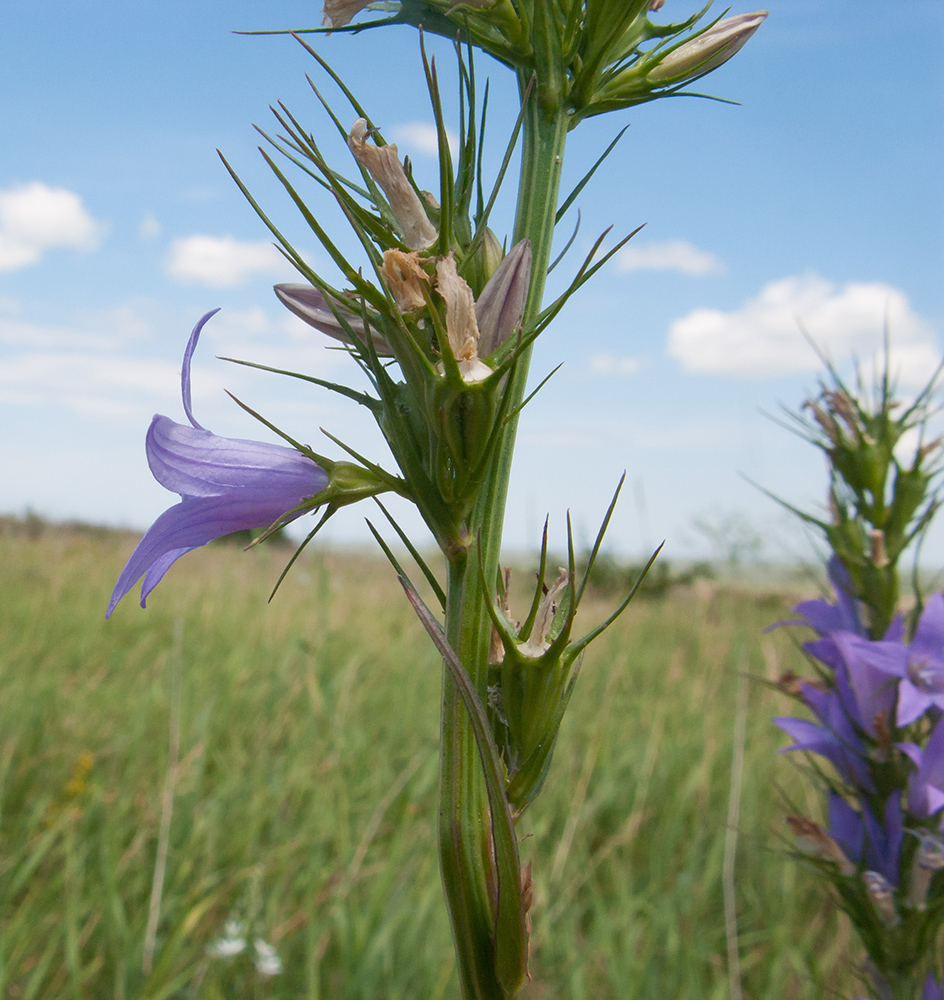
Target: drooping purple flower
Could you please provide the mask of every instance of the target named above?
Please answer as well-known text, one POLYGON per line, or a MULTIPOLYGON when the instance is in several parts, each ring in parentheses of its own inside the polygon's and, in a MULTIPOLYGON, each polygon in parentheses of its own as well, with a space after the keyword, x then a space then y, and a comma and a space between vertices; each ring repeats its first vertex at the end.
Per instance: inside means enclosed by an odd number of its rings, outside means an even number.
POLYGON ((184 355, 181 377, 183 406, 191 426, 177 423, 166 416, 155 415, 146 436, 146 453, 151 472, 162 486, 181 495, 181 502, 162 513, 142 538, 119 577, 107 609, 106 618, 142 576, 141 607, 171 565, 184 554, 212 540, 239 530, 268 527, 303 501, 320 493, 328 483, 328 474, 312 460, 292 448, 266 443, 220 437, 203 428, 192 415, 189 366, 204 325, 218 310, 204 314, 193 330, 184 355))
POLYGON ((835 554, 830 560, 828 566, 828 573, 836 595, 835 605, 824 599, 804 601, 794 607, 794 611, 804 616, 803 624, 807 624, 822 636, 837 631, 851 632, 863 636, 867 635, 859 616, 858 602, 854 595, 854 586, 847 570, 835 554))
POLYGON ((791 717, 776 717, 773 722, 796 741, 794 745, 784 748, 781 752, 802 750, 818 754, 830 761, 843 779, 850 784, 870 794, 875 790, 869 770, 865 747, 845 711, 836 690, 824 692, 804 683, 802 687, 804 699, 823 725, 808 720, 791 717))
POLYGON ((832 837, 840 846, 847 857, 857 863, 861 858, 863 850, 865 829, 861 816, 846 800, 831 790, 828 805, 829 830, 832 837))
POLYGON ((900 679, 898 690, 897 725, 904 726, 916 720, 933 705, 944 710, 944 595, 936 593, 930 597, 920 618, 910 646, 888 641, 870 643, 863 653, 863 659, 872 666, 900 679))
POLYGON ((867 867, 882 874, 892 886, 897 886, 899 879, 899 857, 904 834, 900 792, 895 791, 890 795, 886 802, 881 823, 863 801, 862 815, 865 827, 865 851, 867 867))
POLYGON ((848 858, 857 863, 864 859, 867 869, 879 873, 893 886, 897 885, 899 878, 899 856, 904 834, 900 792, 895 792, 886 800, 881 822, 874 816, 864 796, 860 800, 861 813, 835 792, 830 792, 828 808, 830 834, 840 846, 848 858))
POLYGON ((917 771, 912 774, 908 783, 908 809, 917 818, 928 818, 944 808, 944 716, 941 717, 923 749, 912 742, 898 744, 899 749, 906 753, 917 767, 917 771))
POLYGON ((894 647, 892 643, 874 642, 849 632, 835 632, 826 641, 831 642, 839 658, 835 666, 836 674, 836 687, 847 713, 859 727, 874 739, 879 737, 877 725, 887 731, 895 704, 897 683, 895 679, 873 662, 877 647, 894 647))
POLYGON ((932 973, 928 973, 925 981, 920 1000, 944 1000, 944 987, 937 981, 932 973))

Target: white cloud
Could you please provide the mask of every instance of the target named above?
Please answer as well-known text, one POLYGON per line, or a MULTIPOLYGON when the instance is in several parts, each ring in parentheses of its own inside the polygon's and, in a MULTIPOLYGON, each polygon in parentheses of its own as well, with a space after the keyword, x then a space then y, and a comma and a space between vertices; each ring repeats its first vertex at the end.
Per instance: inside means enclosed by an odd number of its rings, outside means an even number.
POLYGON ((0 191, 0 272, 16 270, 37 263, 47 249, 68 248, 89 251, 97 249, 105 229, 104 224, 94 219, 85 208, 79 196, 63 188, 50 187, 37 180, 0 191))
POLYGON ((605 354, 595 354, 590 357, 589 361, 590 369, 595 373, 617 375, 632 375, 637 373, 641 366, 641 359, 630 356, 617 356, 605 354))
POLYGON ((170 403, 179 391, 179 366, 165 361, 102 356, 95 354, 43 352, 8 358, 0 371, 0 401, 37 405, 55 405, 84 410, 109 408, 134 413, 162 400, 170 403))
POLYGON ((616 267, 618 271, 625 273, 641 270, 663 270, 698 276, 722 272, 725 268, 723 262, 713 254, 699 249, 689 242, 681 240, 637 244, 631 241, 616 255, 616 267))
POLYGON ((853 355, 865 363, 881 351, 886 320, 892 342, 892 369, 906 386, 923 384, 940 361, 940 352, 931 326, 914 312, 902 291, 882 283, 849 282, 841 287, 813 274, 770 282, 757 296, 731 312, 699 307, 671 324, 667 351, 689 371, 750 376, 792 373, 817 370, 821 363, 801 332, 805 329, 821 349, 840 364, 853 355))
POLYGON ((130 342, 143 340, 150 336, 151 326, 132 306, 120 305, 92 311, 80 317, 77 326, 64 326, 36 323, 14 317, 20 310, 10 310, 10 318, 0 315, 0 344, 12 347, 23 347, 31 349, 69 348, 74 350, 115 351, 130 342))
MULTIPOLYGON (((436 125, 426 122, 410 122, 396 125, 389 129, 390 140, 396 142, 401 155, 409 155, 413 157, 420 154, 431 156, 438 156, 438 137, 436 125)), ((447 130, 447 141, 454 157, 457 153, 459 146, 458 136, 451 130, 447 130)))
POLYGON ((183 283, 200 284, 219 289, 237 287, 256 275, 284 273, 290 268, 275 248, 267 241, 251 242, 238 240, 230 235, 220 237, 199 234, 173 241, 165 265, 167 273, 173 278, 183 283))

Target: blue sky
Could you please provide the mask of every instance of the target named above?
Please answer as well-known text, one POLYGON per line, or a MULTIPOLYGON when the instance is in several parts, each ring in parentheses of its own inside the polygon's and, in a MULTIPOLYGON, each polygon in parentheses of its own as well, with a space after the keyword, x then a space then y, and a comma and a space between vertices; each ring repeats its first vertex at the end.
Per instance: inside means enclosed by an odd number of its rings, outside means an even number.
MULTIPOLYGON (((591 536, 623 469, 630 484, 611 531, 615 550, 631 556, 666 537, 670 559, 705 549, 694 522, 731 520, 764 534, 770 556, 807 555, 801 536, 744 475, 803 507, 821 503, 825 479, 821 458, 762 414, 797 405, 816 387, 817 361, 799 331, 800 323, 840 361, 870 357, 888 315, 905 392, 930 372, 940 355, 944 330, 944 129, 944 8, 938 0, 903 0, 894 7, 872 0, 773 0, 766 23, 735 59, 710 77, 710 91, 741 106, 695 100, 662 101, 584 123, 571 137, 566 168, 571 186, 623 125, 632 126, 579 202, 583 219, 574 250, 552 277, 558 288, 600 231, 647 227, 572 303, 537 345, 534 377, 565 363, 523 417, 505 541, 516 549, 536 545, 545 512, 559 529, 569 507, 581 538, 591 536)), ((143 528, 174 499, 151 480, 144 459, 144 433, 155 411, 180 419, 179 364, 186 337, 199 315, 219 305, 194 366, 194 405, 202 424, 231 437, 266 437, 222 392, 228 387, 296 436, 315 442, 322 426, 379 458, 384 449, 363 414, 329 396, 215 360, 226 354, 337 378, 353 372, 348 362, 280 308, 270 285, 294 278, 217 158, 217 147, 317 265, 326 263, 259 157, 253 123, 269 127, 269 104, 281 100, 347 164, 304 78, 325 81, 309 56, 288 37, 240 37, 233 30, 316 26, 321 9, 304 2, 5 0, 0 7, 0 510, 143 528)), ((429 114, 414 31, 404 28, 319 39, 318 44, 430 188, 436 183, 428 139, 429 114)), ((477 73, 492 80, 492 170, 515 110, 508 72, 482 57, 477 73)), ((335 541, 366 540, 361 509, 338 515, 329 535, 335 541)), ((450 48, 432 39, 446 88, 454 85, 450 48)), ((344 232, 336 211, 313 191, 312 203, 334 233, 344 232)), ((688 14, 695 4, 669 0, 661 14, 688 14)), ((941 564, 944 531, 937 530, 928 557, 941 564)), ((507 200, 493 225, 503 236, 511 224, 507 200)))

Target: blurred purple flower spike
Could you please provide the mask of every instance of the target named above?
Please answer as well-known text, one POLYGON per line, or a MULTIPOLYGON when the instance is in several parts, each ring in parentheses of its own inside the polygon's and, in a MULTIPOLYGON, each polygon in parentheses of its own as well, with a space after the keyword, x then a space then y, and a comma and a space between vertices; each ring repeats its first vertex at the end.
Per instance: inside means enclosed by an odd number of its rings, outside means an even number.
POLYGON ((823 636, 835 631, 845 631, 867 636, 860 619, 857 599, 854 596, 854 586, 848 572, 838 557, 832 556, 828 566, 828 571, 836 596, 836 605, 822 599, 805 601, 795 606, 793 610, 803 615, 806 620, 802 624, 808 625, 823 636))
POLYGON ((933 706, 944 711, 944 595, 935 592, 928 600, 919 620, 910 646, 886 641, 863 645, 862 659, 872 667, 900 680, 898 691, 897 725, 908 726, 933 706))
POLYGON ((908 807, 911 813, 920 818, 927 818, 944 809, 944 716, 941 717, 923 748, 912 742, 898 744, 899 748, 908 756, 917 767, 917 771, 911 775, 908 785, 908 807))
POLYGON ((320 493, 328 483, 328 474, 312 460, 292 448, 266 443, 220 437, 203 428, 192 416, 189 366, 203 327, 219 309, 204 314, 193 330, 184 355, 181 376, 183 407, 191 426, 180 424, 163 415, 155 415, 146 437, 146 453, 151 472, 162 486, 181 495, 181 502, 162 513, 144 535, 119 577, 107 609, 106 618, 143 575, 141 606, 175 560, 212 540, 240 530, 268 527, 303 501, 320 493))
POLYGON ((933 974, 929 973, 926 978, 921 996, 921 1000, 944 1000, 944 989, 942 989, 942 985, 937 982, 933 974))

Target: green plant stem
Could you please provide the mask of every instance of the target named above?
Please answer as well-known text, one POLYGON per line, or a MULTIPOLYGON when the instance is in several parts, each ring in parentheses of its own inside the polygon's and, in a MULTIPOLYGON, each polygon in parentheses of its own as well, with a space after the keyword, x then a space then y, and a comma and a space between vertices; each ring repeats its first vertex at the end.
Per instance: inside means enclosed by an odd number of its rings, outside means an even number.
MULTIPOLYGON (((453 931, 463 1000, 507 1000, 517 993, 521 983, 501 982, 496 967, 495 919, 497 887, 489 810, 482 769, 470 721, 448 672, 444 670, 441 745, 439 841, 442 878, 453 931)), ((542 108, 532 93, 527 101, 523 131, 523 152, 514 240, 531 239, 533 259, 531 284, 523 323, 527 326, 540 311, 552 243, 568 117, 563 109, 542 108)), ((488 666, 491 625, 479 576, 478 551, 462 551, 449 557, 445 635, 469 674, 483 702, 487 700, 488 666)), ((480 545, 486 580, 496 580, 503 523, 517 424, 516 415, 510 419, 469 520, 469 534, 475 547, 480 545)), ((510 376, 511 412, 516 411, 524 397, 531 350, 525 352, 510 376)), ((523 938, 510 946, 519 949, 521 969, 526 969, 528 941, 523 938)), ((523 101, 529 80, 518 78, 523 101)))

